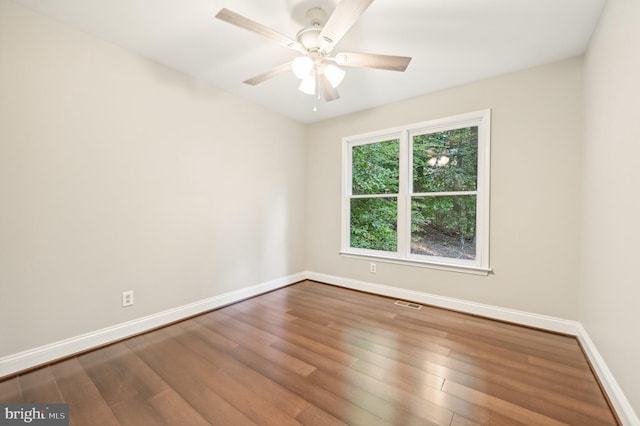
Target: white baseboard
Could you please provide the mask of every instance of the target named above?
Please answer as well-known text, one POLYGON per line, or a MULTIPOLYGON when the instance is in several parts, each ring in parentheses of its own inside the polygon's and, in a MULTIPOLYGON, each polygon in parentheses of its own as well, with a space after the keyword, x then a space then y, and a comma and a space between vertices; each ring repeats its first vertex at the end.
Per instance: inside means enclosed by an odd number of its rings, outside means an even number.
POLYGON ((417 302, 438 307, 523 325, 576 336, 579 332, 579 323, 574 321, 489 305, 453 298, 400 288, 349 279, 319 273, 307 272, 307 278, 313 280, 352 289, 404 300, 417 302))
POLYGON ((640 426, 640 419, 621 389, 612 373, 609 369, 587 332, 580 323, 580 332, 577 336, 599 379, 604 389, 615 409, 623 425, 636 426, 640 426))
POLYGON ((0 378, 63 358, 81 352, 129 337, 195 315, 292 284, 298 281, 306 279, 306 272, 292 275, 216 296, 140 318, 42 346, 0 358, 0 378))
POLYGON ((617 383, 614 377, 581 323, 574 321, 489 305, 399 288, 312 272, 307 272, 307 279, 361 291, 404 300, 418 302, 424 304, 509 322, 561 333, 576 336, 579 340, 585 352, 615 409, 624 426, 640 426, 640 422, 634 410, 617 383))

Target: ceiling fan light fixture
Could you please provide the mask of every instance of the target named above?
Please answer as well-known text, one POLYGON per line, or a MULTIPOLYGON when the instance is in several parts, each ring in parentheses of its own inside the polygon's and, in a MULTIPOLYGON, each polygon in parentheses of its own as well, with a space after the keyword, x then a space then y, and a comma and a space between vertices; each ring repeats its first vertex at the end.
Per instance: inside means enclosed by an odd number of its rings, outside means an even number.
POLYGON ((304 78, 299 86, 299 90, 304 93, 311 95, 315 95, 316 91, 316 80, 315 75, 308 75, 308 76, 304 78))
MULTIPOLYGON (((216 15, 216 18, 240 28, 260 35, 297 52, 300 56, 289 62, 280 65, 244 81, 244 83, 254 86, 278 75, 292 71, 301 81, 299 91, 316 96, 316 103, 321 96, 328 102, 334 101, 340 98, 336 87, 340 85, 345 75, 345 71, 339 67, 370 68, 404 72, 411 61, 410 57, 354 52, 338 52, 334 58, 329 55, 374 0, 334 0, 338 3, 328 18, 322 7, 311 7, 306 13, 311 25, 302 28, 297 34, 295 40, 284 35, 251 19, 223 7, 216 15)), ((319 0, 308 0, 315 3, 319 0)))
POLYGON ((337 88, 337 87, 343 80, 345 75, 345 71, 334 65, 328 63, 324 69, 324 73, 333 88, 337 88))
POLYGON ((304 79, 308 77, 311 73, 314 67, 314 62, 310 57, 306 56, 301 56, 295 58, 292 63, 292 69, 295 76, 300 79, 304 79))

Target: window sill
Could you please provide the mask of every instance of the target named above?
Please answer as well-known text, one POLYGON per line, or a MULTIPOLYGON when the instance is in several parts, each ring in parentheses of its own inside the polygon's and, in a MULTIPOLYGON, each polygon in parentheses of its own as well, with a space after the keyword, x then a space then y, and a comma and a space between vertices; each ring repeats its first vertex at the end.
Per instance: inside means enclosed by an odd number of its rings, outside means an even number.
POLYGON ((462 273, 485 276, 492 272, 493 269, 474 266, 451 264, 417 260, 413 259, 401 259, 376 255, 353 253, 340 251, 339 254, 345 257, 357 259, 367 259, 374 260, 386 263, 395 264, 406 266, 442 270, 452 272, 462 273))

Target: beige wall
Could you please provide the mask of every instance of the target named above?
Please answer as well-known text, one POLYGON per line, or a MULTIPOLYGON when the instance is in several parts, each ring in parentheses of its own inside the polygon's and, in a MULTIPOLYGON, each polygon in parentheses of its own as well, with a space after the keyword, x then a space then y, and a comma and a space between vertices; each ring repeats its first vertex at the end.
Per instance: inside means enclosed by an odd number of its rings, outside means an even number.
POLYGON ((568 319, 578 319, 579 219, 582 128, 582 60, 577 58, 396 103, 309 126, 307 141, 307 213, 308 227, 307 264, 310 271, 386 285, 568 319), (477 110, 492 109, 491 232, 490 256, 494 273, 486 277, 378 262, 376 275, 369 273, 369 261, 339 256, 340 239, 341 137, 350 135, 477 110))
POLYGON ((640 341, 638 337, 640 285, 635 268, 638 261, 640 236, 638 221, 640 217, 640 167, 638 163, 640 155, 640 4, 637 0, 609 0, 587 54, 585 64, 586 122, 583 218, 583 255, 581 285, 580 319, 636 412, 640 414, 640 341))
POLYGON ((213 296, 304 271, 304 126, 171 70, 2 0, 0 13, 0 357, 213 296), (125 309, 120 306, 120 292, 130 289, 136 292, 136 305, 125 309))

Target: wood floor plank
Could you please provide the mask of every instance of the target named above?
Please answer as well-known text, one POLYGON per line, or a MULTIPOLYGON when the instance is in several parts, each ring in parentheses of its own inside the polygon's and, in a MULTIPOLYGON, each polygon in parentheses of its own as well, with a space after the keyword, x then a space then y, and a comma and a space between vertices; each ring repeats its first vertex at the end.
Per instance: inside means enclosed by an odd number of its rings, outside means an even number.
POLYGON ((451 426, 479 426, 483 424, 488 424, 488 422, 484 423, 486 422, 481 423, 473 421, 469 419, 456 414, 455 413, 451 423, 451 426))
POLYGON ((553 389, 559 393, 566 393, 581 398, 597 391, 598 387, 592 376, 588 377, 577 378, 570 375, 564 375, 538 366, 509 359, 502 359, 498 362, 491 362, 497 357, 488 353, 477 353, 470 349, 468 354, 453 352, 450 358, 461 362, 457 366, 466 365, 475 371, 469 374, 480 380, 484 380, 507 386, 516 385, 524 383, 528 386, 539 386, 544 389, 553 389))
POLYGON ((337 392, 338 396, 355 400, 357 405, 371 413, 391 423, 400 424, 417 424, 421 422, 449 425, 454 414, 447 409, 425 400, 421 400, 410 394, 379 381, 368 378, 363 375, 345 380, 345 375, 350 374, 343 372, 337 377, 321 370, 317 370, 309 376, 310 382, 330 391, 337 392))
POLYGON ((491 426, 528 426, 526 420, 520 421, 503 415, 498 413, 493 413, 490 423, 491 426))
MULTIPOLYGON (((208 360, 196 354, 174 338, 165 340, 162 349, 165 354, 180 366, 183 373, 187 374, 194 380, 198 380, 230 404, 248 418, 257 424, 292 425, 298 425, 297 421, 271 404, 257 393, 250 387, 245 386, 230 375, 216 364, 216 360, 208 360)), ((172 334, 167 330, 158 330, 157 334, 172 334)))
MULTIPOLYGON (((505 417, 517 421, 521 421, 525 424, 530 425, 547 425, 551 426, 555 425, 576 424, 590 424, 594 423, 594 419, 578 414, 572 418, 565 416, 560 421, 556 416, 558 412, 549 413, 548 409, 544 409, 543 412, 523 407, 514 402, 463 386, 451 381, 447 381, 443 387, 443 391, 479 405, 484 406, 505 417), (555 416, 551 418, 548 414, 555 416)), ((540 406, 539 402, 533 398, 527 401, 526 405, 540 406)), ((604 422, 598 424, 616 424, 614 420, 614 423, 604 422)))
MULTIPOLYGON (((267 421, 272 424, 285 425, 292 425, 299 424, 293 418, 269 402, 267 398, 260 394, 261 389, 256 387, 256 383, 251 383, 247 386, 240 380, 235 379, 235 374, 230 374, 221 367, 217 358, 207 359, 197 355, 190 347, 181 344, 182 348, 165 348, 176 361, 189 364, 188 368, 196 373, 200 371, 204 374, 198 374, 202 382, 250 419, 258 424, 263 424, 267 421), (191 353, 195 355, 186 355, 191 353)), ((170 330, 165 330, 168 334, 170 330)))
MULTIPOLYGON (((508 344, 513 350, 519 346, 523 346, 529 355, 538 350, 545 351, 551 345, 538 345, 539 339, 546 339, 546 343, 552 343, 557 339, 554 351, 566 350, 567 352, 559 355, 564 359, 568 357, 573 357, 584 363, 584 358, 580 350, 576 350, 575 339, 571 339, 564 336, 553 336, 553 340, 546 336, 540 336, 541 333, 508 324, 499 323, 502 333, 495 333, 496 322, 477 317, 463 316, 459 314, 448 312, 448 315, 441 315, 442 310, 424 305, 421 311, 412 311, 405 308, 397 308, 405 310, 394 317, 405 325, 413 323, 417 325, 424 324, 429 324, 429 328, 438 329, 444 334, 448 333, 455 333, 459 337, 472 338, 482 342, 489 343, 497 347, 508 344)), ((390 299, 386 299, 386 303, 391 303, 390 299)))
POLYGON ((228 339, 237 344, 245 343, 249 341, 255 346, 260 347, 266 346, 278 340, 278 337, 264 331, 238 321, 234 318, 226 313, 224 308, 196 318, 194 320, 205 325, 212 325, 214 329, 228 339), (236 341, 241 338, 241 342, 236 341))
MULTIPOLYGON (((238 310, 236 306, 232 306, 227 309, 234 318, 278 336, 281 339, 306 348, 322 356, 345 365, 349 366, 356 362, 357 358, 322 343, 315 338, 309 338, 301 334, 296 332, 296 326, 290 322, 284 327, 280 319, 272 319, 276 316, 274 310, 260 307, 252 311, 238 310)), ((291 321, 298 318, 291 316, 287 321, 291 321)))
POLYGON ((219 333, 232 340, 242 337, 242 343, 236 342, 254 350, 259 351, 264 355, 268 357, 269 361, 273 362, 302 376, 306 376, 315 370, 315 367, 300 361, 272 348, 270 344, 278 340, 278 337, 274 336, 259 329, 248 325, 232 317, 221 312, 215 312, 218 314, 215 319, 210 316, 205 316, 197 318, 194 320, 205 326, 215 328, 219 333))
POLYGON ((181 330, 175 332, 175 338, 190 350, 204 358, 212 361, 218 368, 222 369, 245 387, 249 388, 288 416, 294 418, 310 405, 307 401, 253 370, 248 368, 228 354, 217 349, 207 341, 210 331, 206 328, 194 323, 194 324, 180 324, 181 330))
POLYGON ((573 377, 563 375, 553 371, 525 364, 510 363, 506 365, 498 365, 487 360, 470 357, 462 361, 455 357, 445 358, 433 356, 424 357, 425 366, 430 366, 432 370, 437 371, 441 367, 448 367, 441 372, 445 377, 462 384, 473 387, 478 383, 493 383, 517 390, 525 388, 537 388, 554 393, 562 394, 581 399, 586 399, 592 402, 596 397, 602 404, 603 400, 597 383, 592 377, 577 379, 573 377), (451 374, 451 369, 462 374, 455 373, 451 374), (431 362, 435 363, 432 367, 431 362))
POLYGON ((474 364, 469 364, 438 354, 423 352, 418 356, 404 350, 394 350, 389 347, 378 345, 350 334, 349 328, 339 329, 334 334, 326 334, 326 329, 304 320, 295 320, 296 324, 302 324, 301 329, 307 329, 310 335, 316 334, 322 338, 323 342, 332 343, 344 348, 359 359, 383 368, 391 368, 409 371, 416 375, 432 374, 436 376, 449 378, 479 375, 489 376, 493 374, 477 368, 474 364), (342 340, 334 338, 336 334, 343 336, 342 340))
POLYGON ((576 338, 426 306, 417 311, 395 305, 393 299, 309 281, 305 281, 238 303, 0 382, 0 402, 68 402, 72 425, 256 425, 393 425, 434 424, 452 426, 494 425, 614 425, 617 421, 576 338))
POLYGON ((256 353, 241 346, 233 350, 234 356, 246 365, 257 371, 291 391, 299 395, 314 405, 349 425, 388 425, 392 424, 363 409, 348 398, 344 398, 335 394, 335 393, 314 385, 305 380, 300 380, 299 376, 270 362, 256 353))
POLYGON ((7 403, 19 403, 24 402, 20 388, 19 382, 17 377, 13 377, 0 382, 0 402, 7 403))
POLYGON ((525 328, 511 324, 501 324, 498 326, 495 321, 484 319, 480 319, 483 321, 474 321, 472 330, 475 335, 481 334, 498 340, 523 342, 532 348, 541 347, 554 348, 573 353, 576 349, 574 338, 566 335, 545 333, 538 330, 525 328), (497 328, 500 332, 496 333, 497 328))
POLYGON ((107 403, 111 405, 123 400, 134 399, 145 400, 152 396, 169 388, 163 380, 123 343, 118 343, 106 347, 99 351, 89 352, 78 357, 79 361, 96 386, 107 403))
POLYGON ((302 424, 309 426, 347 426, 347 424, 341 421, 333 416, 313 405, 310 405, 298 415, 297 420, 302 424))
POLYGON ((401 407, 408 412, 427 420, 447 424, 451 421, 452 413, 443 406, 435 403, 429 398, 421 399, 415 395, 416 388, 405 389, 393 381, 384 381, 350 368, 332 360, 324 358, 313 352, 301 347, 282 341, 272 345, 319 368, 308 378, 315 383, 323 382, 323 387, 328 390, 339 388, 352 396, 360 391, 364 391, 372 395, 367 398, 355 398, 362 401, 369 399, 379 398, 377 410, 389 401, 395 406, 401 407))
POLYGON ((63 398, 69 405, 69 409, 70 425, 75 425, 82 426, 86 425, 105 426, 118 425, 120 424, 86 372, 76 358, 72 358, 50 366, 53 376, 54 376, 63 398))
POLYGON ((528 355, 528 361, 530 365, 537 366, 552 371, 565 377, 574 377, 578 379, 585 379, 590 380, 592 377, 592 371, 586 363, 582 366, 572 366, 562 362, 559 362, 554 359, 549 357, 545 359, 538 356, 528 355))
POLYGON ((130 399, 123 399, 111 405, 111 408, 120 425, 125 426, 156 425, 162 425, 164 422, 162 418, 150 404, 146 400, 137 398, 132 398, 130 399))
POLYGON ((373 365, 359 360, 352 368, 353 369, 382 382, 387 383, 411 395, 447 409, 452 412, 474 419, 487 425, 491 417, 491 412, 487 409, 469 402, 440 390, 444 383, 444 378, 438 388, 425 384, 423 377, 419 372, 412 374, 399 374, 398 370, 391 370, 373 365))
POLYGON ((148 400, 149 403, 163 420, 164 424, 171 425, 205 426, 210 424, 186 401, 178 394, 174 390, 170 388, 155 395, 148 400))
POLYGON ((56 380, 49 367, 45 367, 18 377, 23 397, 23 402, 40 403, 63 403, 64 399, 58 386, 56 380))
POLYGON ((561 394, 545 392, 535 389, 527 389, 523 391, 516 391, 510 388, 506 388, 492 383, 486 383, 467 388, 483 393, 488 396, 494 397, 503 401, 515 404, 544 415, 567 423, 588 424, 591 422, 596 421, 602 424, 616 424, 609 409, 586 402, 567 397, 561 394))
MULTIPOLYGON (((410 350, 417 353, 422 352, 434 353, 446 356, 450 354, 451 348, 447 346, 449 342, 442 339, 437 343, 430 339, 427 335, 407 330, 398 331, 397 327, 388 323, 386 324, 382 321, 360 321, 346 324, 350 329, 351 334, 368 341, 383 346, 388 346, 391 350, 401 347, 405 350, 410 350)), ((342 328, 343 323, 334 323, 329 328, 342 328)))
POLYGON ((318 305, 322 306, 322 314, 333 320, 327 322, 327 326, 338 330, 347 329, 353 335, 365 340, 380 344, 391 343, 393 347, 401 345, 416 351, 422 350, 447 355, 450 351, 446 344, 438 344, 424 329, 419 332, 407 329, 398 329, 399 325, 390 318, 385 317, 369 318, 363 318, 360 311, 352 308, 349 313, 343 313, 341 309, 332 306, 329 302, 325 305, 315 300, 309 300, 296 305, 304 309, 288 311, 294 316, 311 321, 316 322, 317 314, 314 310, 318 305))
POLYGON ((211 424, 254 425, 252 421, 241 412, 208 387, 197 377, 193 377, 189 371, 185 371, 180 363, 166 356, 164 352, 168 337, 158 334, 150 333, 127 341, 126 345, 134 351, 161 377, 166 381, 177 394, 186 401, 207 421, 211 424))
POLYGON ((530 408, 542 412, 548 412, 555 409, 557 417, 563 417, 562 412, 573 413, 592 413, 589 415, 610 421, 611 417, 610 410, 603 398, 595 403, 591 402, 591 399, 581 399, 559 392, 552 388, 545 388, 541 386, 514 380, 503 381, 494 379, 484 380, 474 378, 456 382, 467 387, 514 403, 525 404, 530 408))
MULTIPOLYGON (((421 369, 422 362, 417 368, 403 361, 412 362, 412 356, 397 350, 391 350, 347 334, 341 330, 337 331, 303 320, 296 320, 287 328, 294 333, 307 339, 315 339, 320 340, 322 344, 330 347, 342 353, 347 353, 350 357, 376 364, 384 368, 392 368, 396 371, 401 370, 428 380, 429 385, 439 388, 442 384, 442 378, 426 370, 421 369)), ((301 343, 293 339, 286 339, 294 343, 301 343)))

